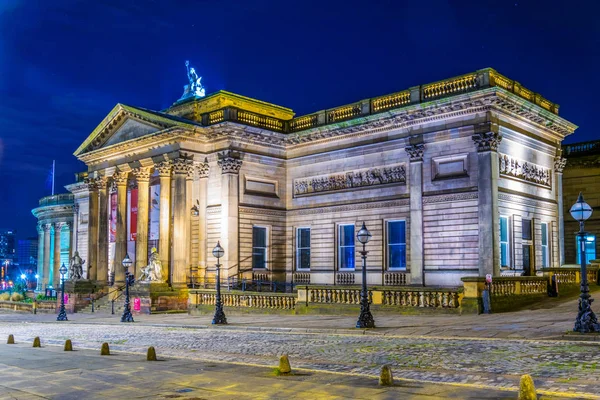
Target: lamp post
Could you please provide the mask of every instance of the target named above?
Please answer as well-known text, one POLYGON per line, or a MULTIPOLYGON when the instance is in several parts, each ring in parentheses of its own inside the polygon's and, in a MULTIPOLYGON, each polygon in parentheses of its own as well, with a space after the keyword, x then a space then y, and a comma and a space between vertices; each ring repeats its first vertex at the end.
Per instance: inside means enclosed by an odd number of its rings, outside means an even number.
POLYGON ((129 286, 133 284, 134 276, 129 274, 129 269, 132 265, 132 261, 127 253, 125 259, 123 259, 122 264, 125 270, 125 299, 124 310, 123 314, 121 318, 121 322, 135 322, 131 313, 129 293, 129 286))
POLYGON ((360 304, 361 311, 355 328, 375 328, 375 325, 373 317, 370 311, 369 300, 367 285, 366 260, 368 252, 366 250, 366 243, 368 243, 372 236, 366 227, 364 221, 363 224, 357 235, 357 240, 362 244, 363 248, 361 252, 362 262, 362 286, 360 304))
POLYGON ((579 310, 574 327, 574 331, 582 333, 596 332, 600 332, 600 325, 596 317, 591 308, 591 304, 593 300, 589 294, 589 290, 587 278, 587 270, 586 265, 587 263, 585 251, 585 242, 587 234, 584 230, 584 222, 592 215, 592 208, 584 201, 582 193, 580 193, 576 203, 570 208, 570 213, 573 218, 578 221, 580 225, 580 229, 576 236, 579 238, 581 270, 581 292, 579 302, 579 310))
POLYGON ((221 300, 220 283, 220 258, 224 256, 224 250, 221 246, 219 240, 212 252, 213 256, 217 258, 216 271, 216 292, 215 313, 211 324, 227 324, 227 320, 225 314, 223 310, 223 305, 221 300))
POLYGON ((22 281, 23 285, 23 294, 25 297, 25 292, 27 291, 28 287, 27 287, 28 285, 27 278, 26 274, 21 274, 20 277, 22 281))
POLYGON ((39 274, 37 274, 35 275, 36 283, 36 290, 37 292, 41 291, 41 284, 39 274))
POLYGON ((57 321, 68 321, 67 316, 66 309, 65 311, 64 292, 64 288, 65 274, 67 273, 67 269, 63 263, 59 270, 59 272, 61 276, 61 304, 58 316, 57 317, 57 321))

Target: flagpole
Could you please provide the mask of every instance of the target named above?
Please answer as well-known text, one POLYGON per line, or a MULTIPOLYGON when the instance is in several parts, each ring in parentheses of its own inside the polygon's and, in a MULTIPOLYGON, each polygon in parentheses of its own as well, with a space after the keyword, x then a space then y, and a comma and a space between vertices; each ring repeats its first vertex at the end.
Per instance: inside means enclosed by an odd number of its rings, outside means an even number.
POLYGON ((54 196, 55 186, 55 160, 53 160, 52 175, 52 196, 54 196))

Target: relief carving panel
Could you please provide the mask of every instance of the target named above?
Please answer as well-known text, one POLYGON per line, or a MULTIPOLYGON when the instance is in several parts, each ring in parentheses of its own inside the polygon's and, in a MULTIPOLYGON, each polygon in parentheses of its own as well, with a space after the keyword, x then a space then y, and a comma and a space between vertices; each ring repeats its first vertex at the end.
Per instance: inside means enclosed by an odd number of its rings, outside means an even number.
POLYGON ((551 188, 551 173, 550 169, 539 166, 535 164, 517 159, 504 154, 499 154, 499 170, 500 174, 505 176, 551 188))

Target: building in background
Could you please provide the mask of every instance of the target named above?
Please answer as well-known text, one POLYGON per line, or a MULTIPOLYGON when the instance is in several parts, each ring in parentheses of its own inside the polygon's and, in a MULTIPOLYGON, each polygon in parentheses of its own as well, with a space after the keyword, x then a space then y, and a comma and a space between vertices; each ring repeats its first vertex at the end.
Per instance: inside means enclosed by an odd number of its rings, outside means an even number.
POLYGON ((118 104, 74 153, 89 168, 68 190, 75 194, 75 247, 87 262, 86 276, 103 285, 114 272, 116 283, 125 281, 121 260, 129 253, 137 270, 147 265, 151 248, 157 247, 165 279, 174 289, 185 287, 194 273, 201 279, 213 278, 216 260, 211 251, 219 240, 225 250, 221 275, 237 281, 243 278, 311 284, 351 285, 361 283, 361 260, 354 236, 364 220, 373 237, 368 246, 368 283, 382 285, 459 286, 464 276, 534 275, 540 268, 560 266, 562 258, 562 140, 577 127, 559 116, 557 105, 490 68, 296 118, 292 110, 221 90, 205 97, 189 95, 162 112, 118 104))
POLYGON ((6 286, 5 282, 13 279, 15 266, 17 260, 16 247, 16 231, 9 229, 0 229, 0 283, 2 287, 6 286))
POLYGON ((580 250, 575 233, 579 231, 579 224, 569 214, 570 207, 575 203, 580 192, 582 193, 586 202, 593 208, 594 212, 590 218, 585 224, 585 229, 588 234, 586 238, 586 245, 585 252, 587 261, 600 259, 600 247, 599 243, 600 237, 600 140, 594 141, 563 145, 563 154, 567 161, 564 171, 563 186, 565 226, 565 264, 580 264, 580 250))
POLYGON ((37 272, 40 282, 37 288, 41 290, 49 286, 58 287, 60 277, 58 272, 60 267, 63 263, 68 267, 71 254, 73 236, 73 223, 75 210, 74 205, 74 196, 70 193, 44 197, 39 200, 39 206, 31 211, 38 220, 38 225, 37 272))

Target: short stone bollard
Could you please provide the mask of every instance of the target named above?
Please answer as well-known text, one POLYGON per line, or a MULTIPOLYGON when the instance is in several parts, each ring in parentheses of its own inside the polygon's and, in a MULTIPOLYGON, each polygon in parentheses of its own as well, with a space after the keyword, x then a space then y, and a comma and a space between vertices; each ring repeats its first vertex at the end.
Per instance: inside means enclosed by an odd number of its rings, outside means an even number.
POLYGON ((155 348, 151 346, 151 347, 148 348, 147 355, 147 361, 157 361, 156 353, 155 348))
POLYGON ((108 342, 107 344, 106 342, 102 344, 101 351, 101 356, 110 355, 110 352, 108 342))
POLYGON ((15 344, 14 337, 11 333, 8 337, 7 342, 7 344, 15 344))
POLYGON ((67 339, 65 342, 64 347, 64 351, 73 351, 72 342, 70 339, 67 339))
POLYGON ((391 367, 388 365, 384 365, 381 369, 379 380, 379 385, 384 386, 389 386, 393 385, 393 376, 391 367))
POLYGON ((279 365, 279 373, 283 375, 287 375, 291 373, 291 368, 288 356, 287 354, 280 356, 279 365))
POLYGON ((41 342, 39 337, 35 337, 33 342, 33 346, 34 348, 39 347, 37 348, 41 347, 41 342))
POLYGON ((520 385, 518 397, 518 400, 537 400, 537 396, 536 391, 532 377, 527 374, 521 377, 520 381, 520 385))

